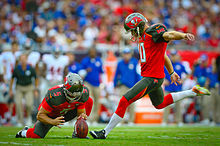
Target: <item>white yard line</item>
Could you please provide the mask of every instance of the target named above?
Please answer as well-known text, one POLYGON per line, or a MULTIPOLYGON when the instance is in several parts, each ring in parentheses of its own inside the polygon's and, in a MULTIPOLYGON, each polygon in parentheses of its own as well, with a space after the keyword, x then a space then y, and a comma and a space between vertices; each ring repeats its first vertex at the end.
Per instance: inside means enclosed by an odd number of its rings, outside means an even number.
MULTIPOLYGON (((33 145, 31 144, 20 143, 14 142, 1 142, 0 140, 0 145, 3 144, 17 145, 33 145)), ((50 144, 46 144, 49 146, 65 146, 63 145, 58 145, 50 144)))
MULTIPOLYGON (((153 138, 158 139, 196 139, 192 137, 193 138, 189 137, 178 137, 164 136, 157 136, 159 137, 155 136, 148 136, 146 137, 151 138, 155 139, 153 138)), ((198 137, 197 139, 209 139, 207 138, 202 138, 198 137)))
POLYGON ((8 144, 21 145, 33 145, 31 144, 20 143, 12 142, 0 142, 0 144, 8 144))

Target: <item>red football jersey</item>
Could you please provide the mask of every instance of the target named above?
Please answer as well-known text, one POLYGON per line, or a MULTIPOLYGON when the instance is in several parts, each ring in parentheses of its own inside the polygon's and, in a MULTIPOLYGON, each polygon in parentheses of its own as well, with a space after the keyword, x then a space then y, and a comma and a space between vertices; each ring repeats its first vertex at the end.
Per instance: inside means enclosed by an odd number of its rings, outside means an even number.
POLYGON ((42 107, 46 110, 50 112, 48 115, 48 116, 52 118, 56 118, 56 117, 65 115, 68 111, 75 109, 85 109, 85 102, 88 100, 89 96, 89 92, 88 88, 84 86, 83 93, 80 100, 79 101, 70 103, 68 102, 67 101, 64 94, 63 85, 59 85, 57 86, 52 87, 54 88, 49 89, 45 97, 40 105, 38 110, 42 107))
POLYGON ((139 42, 138 47, 140 56, 141 66, 141 76, 146 77, 163 78, 165 77, 164 68, 164 64, 165 60, 164 57, 167 46, 167 41, 165 41, 163 37, 162 38, 163 33, 167 31, 166 27, 162 24, 157 24, 150 26, 145 32, 141 38, 139 38, 139 42))

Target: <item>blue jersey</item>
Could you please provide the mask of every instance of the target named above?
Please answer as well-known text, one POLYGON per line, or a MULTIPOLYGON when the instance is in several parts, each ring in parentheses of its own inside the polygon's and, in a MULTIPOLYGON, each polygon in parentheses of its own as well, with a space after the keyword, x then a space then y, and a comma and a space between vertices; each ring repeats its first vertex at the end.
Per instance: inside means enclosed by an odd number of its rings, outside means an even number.
POLYGON ((77 63, 79 62, 75 62, 70 65, 68 67, 69 72, 76 73, 78 73, 80 69, 81 71, 82 67, 81 64, 77 63))
POLYGON ((194 77, 198 78, 197 79, 197 83, 201 86, 204 86, 206 81, 208 77, 207 67, 206 69, 206 67, 202 67, 199 65, 195 67, 194 74, 193 73, 194 77))
MULTIPOLYGON (((182 89, 182 84, 178 84, 177 82, 178 85, 177 86, 173 83, 172 85, 171 82, 170 76, 167 70, 165 68, 165 77, 170 83, 169 85, 165 86, 165 91, 171 92, 175 92, 183 90, 182 89)), ((187 74, 187 73, 184 66, 179 62, 174 62, 176 63, 172 63, 174 70, 177 74, 181 77, 183 73, 187 74)))
POLYGON ((84 80, 91 84, 91 85, 95 86, 99 86, 100 82, 100 74, 103 73, 102 62, 100 57, 93 58, 87 57, 86 57, 82 60, 81 65, 82 63, 82 69, 86 69, 90 68, 91 70, 92 71, 88 71, 86 76, 84 80))
POLYGON ((218 85, 218 76, 217 72, 215 73, 212 72, 212 67, 210 66, 207 70, 208 74, 208 77, 210 81, 209 86, 211 88, 215 88, 216 86, 217 83, 218 85))
POLYGON ((138 64, 138 60, 134 58, 131 58, 129 62, 126 63, 124 60, 119 61, 117 67, 114 79, 114 86, 120 85, 124 85, 130 88, 133 86, 140 80, 141 76, 137 73, 136 68, 136 67, 138 64))

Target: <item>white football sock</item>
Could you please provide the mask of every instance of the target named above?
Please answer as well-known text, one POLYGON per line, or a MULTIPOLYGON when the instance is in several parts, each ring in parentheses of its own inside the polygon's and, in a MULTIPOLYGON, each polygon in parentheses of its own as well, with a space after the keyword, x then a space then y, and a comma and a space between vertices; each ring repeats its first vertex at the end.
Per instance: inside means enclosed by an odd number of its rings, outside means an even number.
POLYGON ((27 130, 23 130, 22 129, 21 136, 26 138, 26 136, 27 130))
POLYGON ((185 98, 188 97, 196 96, 197 94, 191 90, 187 90, 185 91, 175 92, 171 93, 173 100, 173 102, 176 102, 185 98))
POLYGON ((120 117, 115 113, 114 113, 110 120, 108 124, 105 128, 104 131, 105 129, 105 138, 111 130, 115 127, 116 127, 116 125, 122 121, 122 118, 120 117))

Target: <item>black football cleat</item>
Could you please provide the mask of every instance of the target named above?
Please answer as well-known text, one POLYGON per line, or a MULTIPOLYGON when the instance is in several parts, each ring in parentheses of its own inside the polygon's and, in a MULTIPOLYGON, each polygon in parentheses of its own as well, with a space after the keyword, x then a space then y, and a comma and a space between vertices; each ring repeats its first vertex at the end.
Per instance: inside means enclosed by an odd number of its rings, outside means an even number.
POLYGON ((21 135, 22 131, 28 130, 29 128, 30 127, 26 126, 16 134, 15 138, 26 138, 21 135))
MULTIPOLYGON (((73 138, 78 138, 80 137, 77 137, 75 132, 73 132, 72 137, 73 138)), ((85 138, 79 138, 81 139, 90 139, 87 135, 85 138)))
POLYGON ((89 132, 91 136, 95 139, 106 139, 105 132, 104 128, 103 130, 99 131, 91 131, 89 132))

